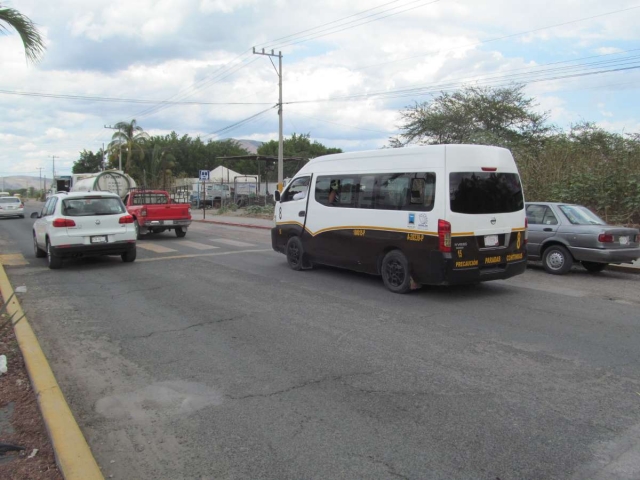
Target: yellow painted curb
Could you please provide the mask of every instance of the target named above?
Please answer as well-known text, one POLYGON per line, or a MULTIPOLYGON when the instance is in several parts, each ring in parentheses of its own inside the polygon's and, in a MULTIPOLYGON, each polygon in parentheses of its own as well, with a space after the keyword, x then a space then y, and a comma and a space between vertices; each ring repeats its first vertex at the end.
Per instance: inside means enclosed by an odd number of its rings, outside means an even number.
MULTIPOLYGON (((58 385, 53 373, 34 333, 26 319, 22 318, 14 327, 14 329, 39 406, 54 449, 57 464, 65 480, 105 480, 81 431, 58 385)), ((5 301, 13 296, 13 290, 2 264, 0 264, 0 291, 5 301)), ((8 315, 18 319, 23 315, 23 311, 17 299, 13 297, 7 306, 8 315)))

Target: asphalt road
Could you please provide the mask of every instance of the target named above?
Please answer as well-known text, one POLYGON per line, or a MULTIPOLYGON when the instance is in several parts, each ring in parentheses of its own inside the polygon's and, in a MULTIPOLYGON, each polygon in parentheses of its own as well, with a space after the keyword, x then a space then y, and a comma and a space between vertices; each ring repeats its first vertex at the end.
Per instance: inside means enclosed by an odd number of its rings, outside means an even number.
POLYGON ((564 277, 553 277, 534 267, 518 278, 471 287, 427 288, 401 297, 386 291, 379 278, 328 268, 299 272, 289 271, 284 256, 271 251, 268 231, 195 224, 183 240, 168 232, 139 241, 137 262, 125 265, 118 257, 68 261, 61 271, 48 271, 44 259, 34 259, 31 244, 31 219, 0 219, 0 252, 17 265, 5 267, 14 286, 28 286, 21 300, 77 419, 106 477, 120 479, 564 479, 638 479, 640 470, 640 277, 612 271, 593 276, 579 269, 564 277))

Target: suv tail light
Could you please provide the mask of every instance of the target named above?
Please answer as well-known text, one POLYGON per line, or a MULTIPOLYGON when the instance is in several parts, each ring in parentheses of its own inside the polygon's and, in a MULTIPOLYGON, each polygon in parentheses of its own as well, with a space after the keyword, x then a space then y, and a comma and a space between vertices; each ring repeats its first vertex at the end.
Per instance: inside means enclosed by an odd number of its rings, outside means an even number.
POLYGON ((125 215, 119 218, 119 224, 130 224, 134 223, 134 219, 133 216, 129 215, 125 215))
POLYGON ((52 221, 52 226, 58 228, 73 227, 77 226, 74 220, 62 218, 57 218, 52 221))
POLYGON ((603 233, 599 235, 598 240, 599 242, 604 243, 612 243, 614 242, 614 238, 612 234, 607 234, 603 233))
POLYGON ((143 207, 140 211, 140 215, 144 217, 148 216, 147 215, 147 211, 146 207, 143 207))
POLYGON ((439 250, 444 253, 447 253, 451 252, 451 224, 447 221, 440 219, 439 218, 438 224, 439 250))

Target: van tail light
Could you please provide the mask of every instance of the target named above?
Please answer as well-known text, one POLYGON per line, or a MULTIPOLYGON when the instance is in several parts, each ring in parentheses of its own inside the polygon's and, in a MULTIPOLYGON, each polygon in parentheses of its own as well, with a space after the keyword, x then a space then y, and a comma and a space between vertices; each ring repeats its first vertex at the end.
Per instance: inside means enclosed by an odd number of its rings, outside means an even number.
POLYGON ((52 221, 52 226, 58 228, 75 227, 76 225, 75 221, 70 219, 61 218, 57 218, 52 221))
POLYGON ((447 221, 440 219, 439 218, 438 224, 439 250, 444 253, 451 253, 451 224, 447 221))
POLYGON ((526 246, 528 242, 528 219, 529 218, 525 217, 525 222, 524 241, 524 245, 526 246))
POLYGON ((133 216, 129 215, 125 215, 119 218, 119 223, 122 224, 130 224, 134 223, 134 219, 133 216))
POLYGON ((146 217, 147 215, 147 211, 146 207, 144 207, 140 210, 140 214, 142 217, 146 217))
POLYGON ((497 167, 481 167, 481 170, 485 172, 495 172, 497 171, 497 167))
POLYGON ((614 238, 612 234, 604 233, 603 233, 599 235, 598 240, 599 242, 604 243, 612 243, 614 242, 614 238))

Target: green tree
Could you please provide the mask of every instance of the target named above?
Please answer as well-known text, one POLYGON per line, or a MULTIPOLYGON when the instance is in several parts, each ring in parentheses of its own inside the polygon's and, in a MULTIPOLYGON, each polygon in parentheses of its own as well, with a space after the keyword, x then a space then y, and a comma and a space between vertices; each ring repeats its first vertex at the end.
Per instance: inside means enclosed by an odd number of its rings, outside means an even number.
POLYGON ((172 169, 176 166, 175 157, 157 144, 153 149, 152 154, 148 163, 148 170, 145 169, 144 176, 145 185, 148 177, 149 181, 148 186, 151 188, 167 189, 171 183, 171 179, 174 175, 172 169))
POLYGON ((130 122, 119 122, 114 126, 119 130, 113 134, 112 139, 108 146, 112 162, 113 157, 117 158, 121 149, 123 154, 126 154, 126 161, 124 167, 124 171, 135 177, 140 178, 140 170, 139 165, 134 164, 135 158, 141 163, 144 159, 145 155, 145 146, 147 141, 150 137, 137 123, 135 119, 130 122))
MULTIPOLYGON (((292 177, 301 167, 308 160, 324 155, 338 153, 342 153, 342 149, 328 147, 316 141, 311 142, 310 134, 294 134, 289 138, 283 140, 283 157, 295 157, 302 158, 302 161, 288 162, 284 162, 284 177, 292 177)), ((272 140, 260 146, 257 150, 258 154, 276 157, 278 156, 279 145, 278 141, 272 140)))
POLYGON ((35 198, 36 194, 35 193, 35 187, 31 186, 28 189, 28 197, 31 198, 35 198))
POLYGON ((74 162, 72 169, 72 174, 89 173, 95 173, 102 170, 103 166, 104 151, 101 148, 98 152, 94 153, 85 149, 80 154, 80 158, 74 162))
POLYGON ((524 142, 530 142, 540 139, 552 129, 546 122, 548 117, 547 113, 536 113, 534 99, 525 97, 522 84, 508 87, 498 88, 469 87, 450 93, 442 93, 429 102, 417 103, 401 112, 401 134, 391 140, 391 146, 398 147, 412 143, 425 144, 470 143, 513 147, 524 142))
POLYGON ((6 7, 0 4, 0 34, 7 34, 9 29, 7 27, 13 28, 21 38, 25 51, 25 55, 28 62, 37 63, 43 56, 45 49, 44 41, 34 23, 26 16, 22 14, 17 10, 12 8, 6 7))

